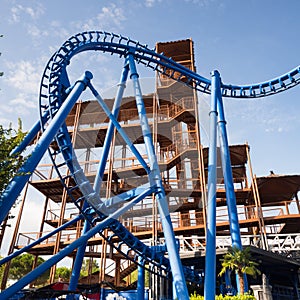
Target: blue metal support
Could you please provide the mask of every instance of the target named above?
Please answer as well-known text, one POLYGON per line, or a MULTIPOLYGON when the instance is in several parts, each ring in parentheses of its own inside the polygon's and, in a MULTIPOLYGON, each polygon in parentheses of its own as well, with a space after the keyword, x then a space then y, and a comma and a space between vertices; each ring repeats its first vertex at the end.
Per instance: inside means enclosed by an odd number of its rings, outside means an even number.
POLYGON ((110 198, 106 199, 103 204, 104 204, 105 208, 103 207, 106 211, 112 212, 112 209, 116 209, 114 208, 117 207, 125 203, 126 201, 130 200, 138 195, 142 192, 147 189, 149 189, 150 185, 151 184, 147 183, 145 184, 140 186, 136 188, 134 188, 121 194, 119 194, 110 198))
POLYGON ((26 246, 21 249, 16 251, 0 260, 0 266, 9 261, 15 257, 27 251, 33 247, 41 243, 45 240, 46 240, 55 234, 74 224, 80 220, 84 218, 83 217, 82 215, 78 215, 73 219, 65 223, 59 227, 55 229, 51 232, 43 236, 32 243, 26 246))
POLYGON ((130 78, 132 79, 136 102, 145 145, 151 172, 148 174, 151 187, 153 185, 157 187, 156 197, 162 225, 165 237, 173 279, 178 299, 186 300, 190 299, 185 281, 184 274, 179 254, 177 250, 177 245, 168 208, 164 189, 161 178, 152 138, 151 132, 147 117, 137 72, 133 55, 129 53, 130 78))
POLYGON ((116 222, 117 218, 134 206, 146 197, 152 194, 153 191, 150 187, 148 190, 142 193, 131 201, 113 213, 108 217, 89 230, 86 234, 83 235, 72 243, 59 251, 59 252, 40 265, 35 269, 29 273, 12 285, 2 292, 0 294, 0 299, 8 299, 27 285, 34 280, 43 273, 61 260, 83 244, 87 242, 91 237, 95 235, 114 222, 116 222))
MULTIPOLYGON (((218 111, 218 124, 220 144, 220 149, 222 165, 223 174, 225 187, 227 204, 229 221, 230 233, 231 234, 232 246, 242 250, 242 245, 240 231, 236 201, 231 164, 229 147, 226 127, 226 123, 222 97, 220 92, 217 105, 218 111)), ((248 290, 247 277, 245 273, 244 276, 245 280, 244 291, 247 292, 248 290)), ((239 281, 238 276, 236 277, 238 290, 239 292, 239 281)))
POLYGON ((150 173, 150 170, 147 164, 139 152, 129 138, 126 133, 117 120, 111 112, 106 104, 102 98, 90 82, 88 86, 91 90, 93 94, 104 111, 113 123, 116 128, 128 146, 132 152, 137 158, 148 174, 150 173))
POLYGON ((210 141, 209 146, 208 169, 208 192, 207 211, 206 250, 205 270, 204 289, 204 294, 205 300, 215 300, 216 280, 216 192, 217 176, 216 172, 217 168, 217 114, 218 116, 217 107, 217 103, 220 96, 221 86, 220 76, 218 71, 214 71, 212 74, 211 106, 210 115, 210 141))
POLYGON ((137 290, 137 300, 144 300, 145 290, 145 274, 144 261, 142 257, 139 257, 138 260, 139 265, 138 266, 138 273, 137 290))
POLYGON ((0 201, 0 224, 6 216, 27 182, 49 146, 55 135, 76 102, 82 92, 85 88, 87 84, 92 78, 92 74, 90 72, 86 72, 76 83, 73 89, 66 99, 53 119, 37 143, 29 158, 26 161, 20 169, 20 173, 25 174, 20 176, 15 176, 11 181, 1 196, 0 201))
MULTIPOLYGON (((112 121, 110 121, 104 142, 103 149, 94 183, 94 192, 99 195, 101 187, 102 180, 105 169, 107 159, 109 152, 114 130, 114 125, 112 121)), ((84 244, 79 247, 77 251, 76 256, 68 290, 72 291, 76 290, 78 283, 81 268, 84 257, 86 246, 86 244, 84 244)), ((125 84, 128 76, 129 69, 128 64, 126 59, 125 64, 123 69, 119 86, 113 108, 112 113, 117 120, 119 112, 122 99, 125 88, 125 84)), ((84 234, 90 230, 90 226, 89 221, 85 220, 83 229, 82 234, 84 234)), ((72 295, 68 295, 66 300, 72 300, 76 296, 72 295)))
MULTIPOLYGON (((81 243, 80 247, 78 247, 75 260, 70 279, 70 281, 68 289, 70 291, 75 291, 77 287, 83 260, 84 258, 87 242, 88 241, 81 243)), ((82 235, 86 234, 89 230, 90 230, 91 226, 88 220, 85 220, 82 232, 82 235)), ((67 295, 66 300, 71 300, 75 299, 75 295, 69 294, 71 295, 67 295)), ((87 206, 85 201, 85 206, 87 206)))
POLYGON ((231 282, 231 277, 230 279, 231 274, 231 270, 227 269, 229 270, 226 270, 224 275, 225 281, 225 285, 227 289, 232 287, 231 282))
MULTIPOLYGON (((138 240, 128 241, 130 233, 115 219, 138 202, 155 193, 163 227, 175 289, 178 298, 186 300, 189 298, 185 283, 184 272, 177 249, 174 233, 152 139, 134 60, 174 80, 181 81, 183 77, 187 78, 187 84, 193 89, 211 95, 209 162, 208 167, 207 241, 205 270, 205 283, 204 288, 206 300, 214 300, 216 279, 216 188, 217 180, 216 169, 217 144, 216 140, 218 112, 219 112, 219 129, 221 145, 221 152, 232 241, 234 247, 242 248, 239 229, 238 219, 225 122, 222 97, 247 98, 263 97, 281 92, 300 84, 300 66, 281 76, 265 82, 241 86, 229 84, 221 84, 219 73, 214 70, 211 81, 168 58, 151 50, 146 46, 120 35, 101 31, 91 31, 77 34, 65 42, 49 61, 45 69, 40 90, 40 110, 44 112, 40 122, 35 124, 18 147, 10 155, 16 155, 26 148, 41 128, 46 128, 31 154, 20 170, 21 175, 13 178, 0 198, 0 223, 4 220, 12 206, 55 136, 62 155, 86 202, 92 205, 102 221, 90 230, 88 223, 81 237, 16 283, 0 294, 0 299, 7 299, 74 250, 78 249, 78 256, 76 260, 70 289, 75 289, 78 279, 79 271, 88 239, 108 226, 135 251, 145 259, 153 259, 158 262, 157 257, 153 258, 150 249, 146 255, 144 250, 147 246, 138 240), (105 140, 94 189, 85 175, 73 151, 66 124, 64 122, 71 109, 86 86, 90 87, 97 100, 110 119, 110 123, 105 140), (95 50, 126 58, 112 113, 90 82, 92 74, 88 72, 71 87, 66 68, 73 56, 89 50, 95 50), (102 202, 99 193, 106 162, 115 127, 148 174, 149 183, 102 202), (134 87, 136 101, 148 158, 146 161, 118 122, 117 118, 129 71, 134 87), (118 204, 125 204, 118 210, 118 204), (167 74, 164 70, 173 70, 167 74), (48 99, 48 104, 43 103, 48 99)), ((6 261, 44 240, 48 234, 29 245, 7 257, 6 261)), ((65 228, 65 224, 52 232, 49 236, 65 228)), ((162 257, 162 264, 169 267, 166 257, 162 257)), ((186 271, 187 276, 192 275, 186 271)))
POLYGON ((218 98, 218 124, 220 144, 220 149, 222 165, 224 181, 226 193, 226 197, 228 210, 229 222, 230 231, 232 242, 232 246, 237 248, 242 249, 242 246, 240 232, 238 217, 236 202, 236 198, 234 188, 232 172, 229 147, 226 128, 226 124, 223 105, 221 94, 218 98))
MULTIPOLYGON (((103 149, 96 176, 94 185, 94 189, 97 194, 101 193, 100 192, 101 185, 104 172, 107 160, 114 131, 115 127, 113 122, 114 121, 110 120, 104 143, 103 145, 103 149)), ((125 61, 123 69, 121 76, 120 82, 118 85, 118 89, 114 104, 112 111, 112 114, 115 118, 117 120, 120 109, 121 103, 126 85, 127 77, 128 79, 129 68, 128 63, 126 58, 125 61)))

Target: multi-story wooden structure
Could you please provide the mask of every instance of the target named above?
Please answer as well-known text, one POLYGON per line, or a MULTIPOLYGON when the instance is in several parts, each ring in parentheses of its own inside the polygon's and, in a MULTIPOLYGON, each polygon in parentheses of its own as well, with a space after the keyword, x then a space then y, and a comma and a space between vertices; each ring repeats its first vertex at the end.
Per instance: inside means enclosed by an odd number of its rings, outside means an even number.
MULTIPOLYGON (((155 89, 152 93, 144 95, 144 100, 163 181, 168 201, 175 234, 180 241, 181 256, 187 261, 205 249, 206 191, 208 160, 208 149, 202 145, 200 127, 198 97, 197 92, 191 88, 185 78, 175 81, 159 73, 156 78, 155 89)), ((257 178, 252 171, 248 144, 230 145, 231 162, 240 226, 244 242, 265 250, 275 250, 280 252, 279 242, 290 238, 290 251, 297 250, 298 235, 300 227, 300 207, 297 195, 300 188, 300 175, 271 175, 257 178)), ((25 192, 9 252, 21 248, 47 232, 61 225, 79 212, 68 196, 51 164, 40 164, 28 185, 40 193, 35 193, 41 200, 42 213, 41 222, 36 228, 36 232, 28 233, 22 232, 19 227, 23 208, 32 194, 25 192)), ((78 159, 88 178, 93 184, 109 120, 95 100, 76 103, 66 121, 78 159)), ((101 197, 107 198, 138 186, 146 181, 145 171, 133 155, 117 132, 115 132, 101 190, 101 197)), ((130 275, 137 267, 118 253, 101 237, 96 236, 89 240, 86 250, 86 258, 96 259, 100 267, 100 272, 82 280, 86 283, 105 282, 115 286, 128 286, 132 283, 130 275)), ((163 239, 163 234, 154 198, 149 197, 123 215, 120 220, 134 235, 152 245, 160 244, 163 239)), ((124 99, 119 116, 119 122, 138 149, 142 151, 144 144, 134 97, 129 95, 124 99)), ((83 220, 77 223, 30 250, 33 255, 53 255, 81 235, 83 220)), ((220 163, 218 175, 217 206, 217 244, 219 248, 229 246, 229 227, 223 176, 220 163)), ((157 52, 162 52, 177 62, 194 71, 195 67, 193 45, 192 39, 157 44, 157 52)), ((55 267, 50 274, 50 282, 54 281, 55 267)), ((111 107, 113 103, 113 99, 106 99, 106 103, 111 107)), ((280 250, 289 251, 284 244, 280 250)), ((72 185, 71 179, 65 184, 72 185)), ((53 142, 52 147, 57 147, 53 142)))

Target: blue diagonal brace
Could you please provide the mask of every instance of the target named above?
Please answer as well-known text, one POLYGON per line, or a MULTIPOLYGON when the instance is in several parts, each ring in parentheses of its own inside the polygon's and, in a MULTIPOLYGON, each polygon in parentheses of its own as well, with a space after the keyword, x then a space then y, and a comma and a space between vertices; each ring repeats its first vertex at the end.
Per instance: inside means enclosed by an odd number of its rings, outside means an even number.
POLYGON ((178 299, 186 300, 190 299, 185 281, 184 274, 178 251, 174 233, 164 189, 161 178, 158 164, 152 139, 152 136, 146 113, 146 111, 138 78, 138 76, 133 55, 129 54, 129 58, 130 72, 134 90, 138 112, 140 120, 142 131, 151 171, 148 175, 151 186, 156 186, 157 190, 156 195, 157 202, 168 251, 169 259, 173 277, 173 283, 174 283, 178 299))
MULTIPOLYGON (((94 191, 96 195, 99 195, 102 181, 108 156, 111 143, 114 131, 114 125, 112 121, 110 121, 104 142, 103 149, 94 183, 94 191)), ((85 252, 87 243, 84 243, 78 248, 70 280, 69 289, 71 292, 77 288, 81 268, 84 257, 85 252)), ((127 79, 128 73, 128 64, 125 60, 125 65, 123 69, 119 86, 113 108, 112 113, 117 120, 117 118, 119 113, 121 102, 125 88, 125 84, 127 79)), ((89 220, 85 220, 83 228, 82 234, 85 234, 91 227, 88 221, 89 220)), ((74 295, 68 295, 66 300, 70 300, 74 299, 74 295)))
POLYGON ((92 75, 90 72, 86 72, 76 83, 72 91, 64 102, 55 116, 46 129, 37 143, 34 149, 29 157, 20 169, 18 173, 25 174, 20 176, 15 176, 11 181, 1 196, 0 201, 0 224, 1 224, 19 195, 46 151, 58 130, 71 110, 74 105, 82 92, 85 88, 87 84, 92 77, 92 75))
POLYGON ((98 102, 104 111, 113 123, 116 128, 128 146, 132 152, 137 158, 141 164, 148 174, 150 173, 150 170, 147 164, 142 156, 131 141, 124 130, 121 126, 108 107, 102 98, 97 91, 90 82, 89 87, 96 98, 98 102))
POLYGON ((35 269, 16 282, 1 293, 0 294, 0 300, 8 299, 38 277, 55 264, 59 262, 73 251, 88 241, 91 237, 95 235, 114 222, 116 222, 117 218, 145 198, 153 193, 153 191, 150 187, 148 190, 138 196, 121 208, 102 221, 92 228, 86 233, 69 245, 62 249, 56 254, 40 265, 35 269))

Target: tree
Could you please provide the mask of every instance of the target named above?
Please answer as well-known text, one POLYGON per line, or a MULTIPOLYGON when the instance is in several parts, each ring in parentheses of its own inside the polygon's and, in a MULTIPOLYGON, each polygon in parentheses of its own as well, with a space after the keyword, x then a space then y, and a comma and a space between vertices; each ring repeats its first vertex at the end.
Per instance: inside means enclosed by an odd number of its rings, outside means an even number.
POLYGON ((59 267, 56 269, 55 278, 63 281, 69 281, 69 278, 70 280, 72 270, 70 268, 64 267, 59 267))
POLYGON ((88 274, 93 274, 94 272, 99 271, 99 266, 95 260, 91 259, 85 259, 84 261, 83 259, 82 268, 81 266, 80 276, 83 277, 90 275, 88 274))
MULTIPOLYGON (((24 276, 31 271, 34 263, 35 257, 34 255, 26 253, 18 256, 12 259, 11 262, 9 273, 9 279, 18 280, 22 278, 24 276)), ((50 271, 51 270, 48 270, 45 272, 36 279, 35 284, 37 285, 41 285, 46 283, 49 277, 50 271)), ((42 259, 44 258, 38 257, 37 264, 38 267, 41 264, 46 260, 42 259)))
POLYGON ((244 294, 244 273, 252 276, 256 277, 256 275, 262 273, 257 269, 258 263, 254 262, 256 261, 251 260, 251 255, 249 247, 242 249, 236 248, 238 247, 234 247, 229 249, 227 253, 225 254, 221 260, 222 268, 218 276, 220 276, 225 273, 227 269, 234 271, 238 275, 240 291, 241 294, 244 294))
MULTIPOLYGON (((3 276, 5 266, 3 263, 0 267, 0 282, 2 282, 3 276)), ((2 256, 0 256, 0 259, 2 259, 2 256)))
POLYGON ((25 158, 19 155, 13 155, 15 156, 10 155, 11 151, 15 149, 20 143, 23 139, 25 135, 22 131, 22 123, 20 119, 18 119, 19 125, 17 130, 11 128, 11 125, 7 130, 0 124, 0 193, 2 193, 5 189, 10 180, 17 174, 19 169, 22 165, 25 159, 25 158))

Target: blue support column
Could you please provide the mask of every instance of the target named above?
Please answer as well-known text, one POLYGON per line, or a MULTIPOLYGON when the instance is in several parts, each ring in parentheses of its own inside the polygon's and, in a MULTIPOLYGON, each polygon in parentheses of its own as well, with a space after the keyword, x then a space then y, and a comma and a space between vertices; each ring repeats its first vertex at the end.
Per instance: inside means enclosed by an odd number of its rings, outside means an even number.
POLYGON ((221 94, 218 98, 218 110, 219 116, 218 124, 220 143, 220 149, 222 165, 226 194, 227 205, 228 209, 229 221, 230 231, 232 242, 232 246, 237 248, 242 249, 242 246, 240 232, 237 209, 236 204, 236 200, 234 188, 232 170, 231 166, 230 153, 227 135, 223 104, 221 94))
POLYGON ((1 196, 0 201, 0 224, 1 224, 19 195, 46 151, 58 130, 61 126, 82 92, 85 88, 88 82, 92 79, 92 75, 90 72, 86 72, 75 84, 72 91, 64 102, 59 110, 42 135, 28 159, 26 161, 20 169, 19 172, 26 175, 17 176, 13 178, 1 196))
POLYGON ((231 286, 231 277, 230 279, 231 274, 231 270, 227 269, 229 270, 226 270, 224 275, 226 288, 232 287, 231 286))
POLYGON ((217 103, 220 92, 221 85, 219 72, 215 70, 212 74, 211 105, 210 116, 210 141, 209 146, 208 169, 208 190, 207 213, 206 250, 204 292, 205 300, 215 300, 216 280, 216 193, 217 175, 216 176, 217 165, 217 103))
MULTIPOLYGON (((83 260, 84 258, 85 251, 86 249, 87 241, 80 245, 80 247, 78 247, 74 264, 72 271, 69 285, 68 290, 71 291, 75 291, 77 287, 83 260)), ((86 220, 85 220, 82 232, 83 235, 87 233, 90 229, 91 228, 90 223, 86 220)), ((75 295, 67 295, 66 300, 71 300, 75 299, 75 295)))
POLYGON ((113 123, 117 130, 132 152, 136 157, 148 174, 150 173, 150 170, 147 164, 142 156, 135 146, 129 138, 126 133, 112 113, 102 98, 97 91, 90 82, 89 87, 91 91, 104 111, 113 123))
POLYGON ((137 300, 144 300, 145 290, 145 274, 144 261, 140 256, 138 259, 139 266, 138 264, 138 274, 137 291, 137 300))
POLYGON ((161 179, 160 172, 154 148, 151 131, 149 126, 141 90, 138 78, 138 74, 136 68, 134 58, 131 54, 129 54, 130 78, 132 79, 136 102, 142 130, 145 145, 150 167, 149 180, 151 186, 156 186, 157 190, 156 195, 157 202, 167 247, 171 269, 172 270, 173 280, 175 286, 178 299, 184 300, 188 300, 189 296, 184 276, 182 265, 180 259, 173 229, 168 207, 168 204, 166 200, 165 193, 161 179))
MULTIPOLYGON (((94 188, 95 193, 99 196, 103 176, 105 169, 107 159, 109 152, 114 130, 114 125, 112 121, 110 121, 104 142, 102 156, 101 156, 97 172, 95 179, 94 188)), ((84 257, 86 246, 86 244, 84 244, 79 247, 77 251, 73 269, 68 290, 72 291, 76 290, 78 283, 81 268, 84 257)), ((117 120, 119 112, 122 99, 125 88, 125 84, 128 76, 129 69, 128 64, 126 59, 125 64, 123 69, 119 86, 113 108, 112 113, 117 120)), ((85 220, 83 229, 82 234, 85 234, 90 229, 90 225, 87 220, 85 220)), ((66 300, 70 300, 74 299, 74 295, 68 295, 66 300)))
MULTIPOLYGON (((94 189, 97 194, 99 194, 107 160, 114 131, 115 127, 113 122, 114 121, 110 120, 104 143, 103 145, 103 149, 96 176, 95 180, 94 189)), ((115 99, 114 104, 112 111, 112 114, 115 118, 117 120, 124 92, 126 86, 126 82, 128 77, 129 69, 128 63, 126 58, 125 62, 121 77, 120 82, 118 85, 118 91, 115 99)))
POLYGON ((30 283, 47 270, 55 264, 62 260, 66 256, 86 242, 92 237, 118 219, 121 215, 127 211, 146 197, 152 194, 153 190, 150 188, 116 211, 104 220, 99 223, 94 227, 90 229, 87 233, 83 235, 72 243, 59 251, 59 252, 51 257, 35 269, 29 273, 12 285, 5 290, 0 293, 0 299, 8 299, 23 288, 30 283))
MULTIPOLYGON (((220 149, 222 165, 225 187, 227 204, 229 220, 229 224, 232 243, 232 247, 235 247, 242 250, 242 245, 240 231, 236 201, 231 164, 229 147, 226 127, 226 123, 223 104, 221 93, 221 90, 218 99, 218 106, 219 118, 218 123, 220 143, 220 149)), ((244 291, 247 292, 248 290, 247 277, 244 273, 245 282, 244 291)), ((239 280, 237 275, 236 278, 238 291, 239 293, 239 280)))

